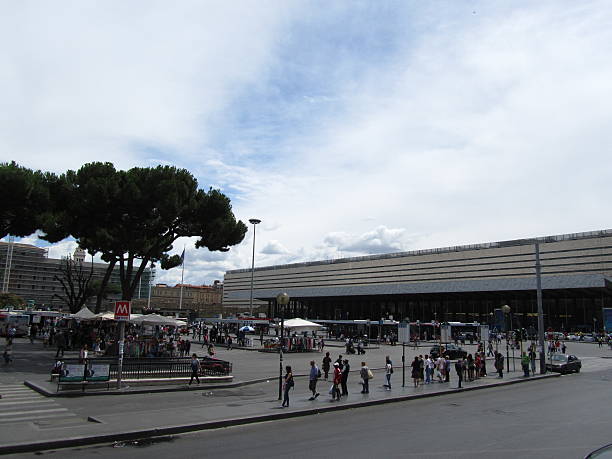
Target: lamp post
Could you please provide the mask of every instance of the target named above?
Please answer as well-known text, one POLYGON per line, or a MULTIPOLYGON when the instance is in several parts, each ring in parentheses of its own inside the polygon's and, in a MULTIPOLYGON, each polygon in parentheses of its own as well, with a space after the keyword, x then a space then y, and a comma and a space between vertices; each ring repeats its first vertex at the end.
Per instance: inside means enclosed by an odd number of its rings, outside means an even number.
MULTIPOLYGON (((509 330, 506 330, 506 356, 507 370, 505 371, 509 372, 509 330)), ((511 307, 508 305, 503 305, 501 308, 504 314, 504 315, 508 315, 511 311, 511 307)), ((511 330, 512 326, 510 323, 510 328, 511 330)), ((507 321, 506 324, 506 328, 508 328, 507 325, 507 321)), ((511 317, 510 315, 510 319, 511 321, 511 317)))
POLYGON ((279 389, 278 400, 282 400, 282 387, 283 359, 284 332, 284 308, 288 303, 290 298, 287 293, 281 293, 276 296, 276 303, 280 306, 281 312, 281 331, 279 353, 279 389))
POLYGON ((248 221, 253 225, 253 239, 252 262, 251 278, 250 293, 250 304, 249 302, 250 310, 250 316, 253 317, 253 296, 254 274, 254 266, 255 248, 256 226, 257 224, 261 223, 261 220, 253 218, 248 221))

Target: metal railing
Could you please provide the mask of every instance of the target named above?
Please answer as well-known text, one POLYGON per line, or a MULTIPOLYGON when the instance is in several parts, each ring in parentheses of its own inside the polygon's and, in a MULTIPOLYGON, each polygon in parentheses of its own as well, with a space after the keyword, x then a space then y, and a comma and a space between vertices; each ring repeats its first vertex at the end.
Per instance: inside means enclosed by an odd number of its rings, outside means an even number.
MULTIPOLYGON (((123 360, 122 377, 124 379, 173 378, 190 377, 192 372, 191 367, 191 358, 127 358, 123 360)), ((231 362, 205 357, 199 358, 201 366, 200 376, 227 376, 231 374, 232 366, 231 362)), ((102 357, 88 360, 94 364, 110 364, 110 379, 113 380, 117 378, 118 365, 117 358, 113 359, 102 357)), ((64 363, 69 364, 75 364, 79 363, 79 359, 63 359, 64 363)))

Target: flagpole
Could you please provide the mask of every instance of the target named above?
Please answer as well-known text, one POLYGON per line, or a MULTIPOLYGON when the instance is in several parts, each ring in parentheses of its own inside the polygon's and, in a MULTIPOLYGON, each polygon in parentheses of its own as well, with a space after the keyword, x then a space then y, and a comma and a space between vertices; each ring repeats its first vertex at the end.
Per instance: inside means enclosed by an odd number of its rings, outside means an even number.
POLYGON ((179 306, 179 310, 183 309, 182 308, 183 294, 183 281, 184 277, 185 253, 185 248, 184 246, 183 255, 182 265, 181 282, 180 293, 179 306))

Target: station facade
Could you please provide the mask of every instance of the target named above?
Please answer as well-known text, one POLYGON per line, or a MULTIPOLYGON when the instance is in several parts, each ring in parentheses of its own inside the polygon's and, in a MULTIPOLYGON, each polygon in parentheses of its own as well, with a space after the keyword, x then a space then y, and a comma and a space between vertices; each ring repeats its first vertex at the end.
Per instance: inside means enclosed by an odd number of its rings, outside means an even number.
MULTIPOLYGON (((283 311, 285 317, 301 317, 311 319, 357 320, 406 319, 423 321, 448 321, 494 323, 494 311, 504 305, 510 305, 515 328, 537 326, 535 247, 539 244, 545 327, 563 331, 589 331, 602 329, 602 307, 612 307, 612 230, 597 231, 396 253, 255 268, 253 294, 254 300, 267 303, 267 317, 280 317, 281 312, 274 298, 281 292, 287 292, 292 299, 283 311)), ((227 271, 224 281, 224 305, 249 302, 251 283, 251 269, 227 271)))

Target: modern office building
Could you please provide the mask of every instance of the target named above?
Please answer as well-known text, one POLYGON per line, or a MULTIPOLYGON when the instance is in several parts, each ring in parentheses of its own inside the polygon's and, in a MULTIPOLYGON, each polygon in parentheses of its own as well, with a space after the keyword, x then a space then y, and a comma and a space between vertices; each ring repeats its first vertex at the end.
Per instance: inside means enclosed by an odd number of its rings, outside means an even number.
MULTIPOLYGON (((61 266, 65 259, 59 259, 49 258, 47 249, 28 244, 0 242, 0 278, 2 282, 2 291, 16 294, 28 302, 32 302, 38 307, 48 307, 56 309, 63 307, 63 302, 57 295, 62 295, 62 286, 58 279, 63 276, 61 266)), ((149 282, 151 282, 155 271, 148 268, 144 271, 133 298, 148 297, 149 282)), ((77 248, 72 257, 75 261, 81 262, 85 271, 91 269, 92 262, 86 261, 85 251, 77 248)), ((104 263, 93 263, 93 280, 102 279, 108 266, 104 263)), ((109 283, 120 287, 119 267, 115 267, 109 283)), ((120 299, 120 295, 110 295, 109 301, 120 299)), ((95 305, 95 296, 89 300, 88 305, 95 305)))
MULTIPOLYGON (((256 268, 254 272, 254 299, 267 302, 268 314, 277 318, 280 314, 275 302, 276 294, 287 292, 292 299, 285 310, 285 317, 299 316, 314 319, 368 319, 377 321, 383 318, 471 322, 493 323, 494 310, 506 304, 510 306, 515 324, 525 327, 537 325, 536 283, 536 241, 540 250, 545 326, 558 330, 589 330, 602 328, 602 308, 612 306, 612 230, 570 234, 378 255, 256 268)), ((224 304, 243 304, 249 300, 251 281, 251 269, 227 271, 224 281, 224 304)))

